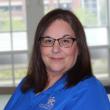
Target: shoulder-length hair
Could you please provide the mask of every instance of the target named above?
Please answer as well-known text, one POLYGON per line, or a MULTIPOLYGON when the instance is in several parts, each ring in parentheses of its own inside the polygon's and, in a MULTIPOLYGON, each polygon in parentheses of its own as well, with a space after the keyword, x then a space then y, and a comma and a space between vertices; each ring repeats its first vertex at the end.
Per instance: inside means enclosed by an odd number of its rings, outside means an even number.
POLYGON ((28 69, 27 74, 27 75, 24 82, 22 86, 22 91, 26 92, 27 91, 32 88, 33 88, 35 92, 41 92, 46 87, 48 79, 47 74, 47 72, 44 64, 41 57, 40 44, 39 40, 43 35, 47 28, 56 20, 63 20, 67 22, 71 27, 77 38, 77 43, 79 51, 79 53, 77 59, 77 60, 74 66, 66 72, 67 76, 67 82, 65 86, 68 88, 75 85, 79 82, 86 77, 91 76, 93 76, 91 66, 90 57, 88 48, 87 44, 84 30, 82 25, 79 20, 71 11, 62 9, 54 9, 45 15, 40 21, 37 28, 35 35, 34 43, 32 53, 30 60, 28 69))

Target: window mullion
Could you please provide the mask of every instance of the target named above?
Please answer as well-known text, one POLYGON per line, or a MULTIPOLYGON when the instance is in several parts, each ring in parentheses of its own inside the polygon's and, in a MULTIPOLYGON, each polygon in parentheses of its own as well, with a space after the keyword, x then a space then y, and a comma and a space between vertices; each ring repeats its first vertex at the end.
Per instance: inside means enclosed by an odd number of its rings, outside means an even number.
POLYGON ((10 35, 11 43, 10 41, 11 45, 11 52, 12 50, 11 55, 12 69, 12 76, 13 84, 15 87, 15 76, 14 72, 15 74, 14 67, 14 59, 13 46, 13 31, 12 18, 12 11, 11 4, 11 0, 9 0, 9 11, 10 25, 10 35))

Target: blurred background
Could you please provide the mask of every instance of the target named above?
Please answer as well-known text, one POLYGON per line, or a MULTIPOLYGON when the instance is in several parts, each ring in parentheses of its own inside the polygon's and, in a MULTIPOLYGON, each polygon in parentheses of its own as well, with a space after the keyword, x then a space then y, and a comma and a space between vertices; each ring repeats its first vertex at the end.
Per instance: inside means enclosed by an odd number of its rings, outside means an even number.
POLYGON ((3 110, 4 107, 13 92, 13 91, 17 85, 26 74, 29 59, 33 43, 34 36, 37 25, 42 16, 44 15, 51 10, 57 8, 69 9, 69 10, 73 11, 80 20, 82 23, 84 27, 91 56, 92 66, 94 74, 103 84, 109 95, 110 91, 110 0, 0 0, 0 110, 3 110))

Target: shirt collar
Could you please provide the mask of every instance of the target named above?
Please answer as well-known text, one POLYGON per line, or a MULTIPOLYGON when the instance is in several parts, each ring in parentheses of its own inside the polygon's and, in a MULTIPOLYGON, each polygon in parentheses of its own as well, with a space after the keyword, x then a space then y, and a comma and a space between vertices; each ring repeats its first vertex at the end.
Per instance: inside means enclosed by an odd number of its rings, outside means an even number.
POLYGON ((37 94, 49 94, 59 90, 63 88, 64 88, 66 81, 67 75, 63 75, 59 80, 54 83, 54 85, 53 85, 49 88, 45 90, 40 93, 37 94))

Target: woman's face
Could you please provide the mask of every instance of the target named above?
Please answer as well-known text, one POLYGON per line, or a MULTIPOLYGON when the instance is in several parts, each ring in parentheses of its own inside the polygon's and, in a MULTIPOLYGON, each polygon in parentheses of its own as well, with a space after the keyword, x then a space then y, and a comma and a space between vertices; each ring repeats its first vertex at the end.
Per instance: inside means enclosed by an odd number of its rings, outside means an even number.
MULTIPOLYGON (((54 45, 49 47, 41 46, 41 53, 42 59, 46 67, 46 69, 48 74, 58 74, 62 75, 69 69, 74 66, 75 63, 77 58, 78 52, 77 42, 75 41, 74 41, 72 46, 70 47, 69 48, 60 46, 58 41, 55 41, 54 45)), ((43 37, 47 37, 47 36, 52 38, 54 39, 58 39, 64 37, 65 35, 67 39, 68 38, 76 38, 75 34, 72 29, 68 23, 62 20, 57 20, 55 21, 48 27, 43 36, 43 37), (66 36, 67 34, 69 36, 66 36)))

